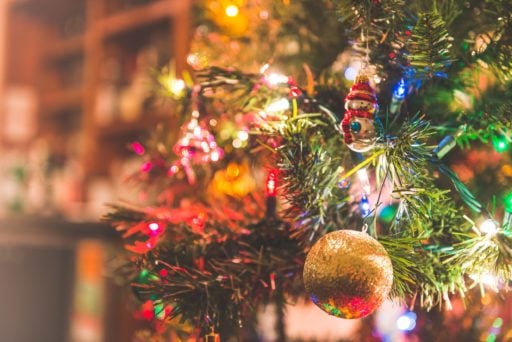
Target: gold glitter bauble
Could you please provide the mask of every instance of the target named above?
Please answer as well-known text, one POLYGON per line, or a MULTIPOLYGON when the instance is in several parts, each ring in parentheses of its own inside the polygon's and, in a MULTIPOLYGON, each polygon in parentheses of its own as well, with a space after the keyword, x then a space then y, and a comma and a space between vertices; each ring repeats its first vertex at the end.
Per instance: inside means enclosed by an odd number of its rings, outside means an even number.
POLYGON ((381 244, 366 233, 350 230, 340 230, 327 234, 319 239, 307 255, 304 267, 304 285, 312 301, 323 310, 331 315, 343 318, 352 319, 364 317, 370 314, 380 306, 388 296, 393 282, 393 271, 391 261, 385 249, 381 244))

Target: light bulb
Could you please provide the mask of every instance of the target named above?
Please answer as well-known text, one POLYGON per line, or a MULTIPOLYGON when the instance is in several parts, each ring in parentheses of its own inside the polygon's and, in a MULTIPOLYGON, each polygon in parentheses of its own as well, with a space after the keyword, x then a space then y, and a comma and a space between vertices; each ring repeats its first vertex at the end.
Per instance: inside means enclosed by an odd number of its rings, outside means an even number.
POLYGON ((275 101, 269 104, 265 109, 266 112, 274 113, 277 112, 284 111, 290 108, 290 104, 288 100, 289 99, 283 98, 280 99, 275 101))
POLYGON ((239 12, 239 8, 237 6, 233 5, 230 5, 225 8, 225 12, 228 17, 235 17, 237 16, 239 12))
POLYGON ((479 228, 482 233, 487 234, 493 234, 497 233, 498 229, 498 225, 497 224, 494 220, 490 219, 487 219, 481 224, 479 228))

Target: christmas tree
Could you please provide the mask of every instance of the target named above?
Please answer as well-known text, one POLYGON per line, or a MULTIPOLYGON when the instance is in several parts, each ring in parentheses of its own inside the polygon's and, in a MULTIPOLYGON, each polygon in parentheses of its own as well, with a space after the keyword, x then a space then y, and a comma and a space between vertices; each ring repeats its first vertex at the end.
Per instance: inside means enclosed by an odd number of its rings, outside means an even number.
POLYGON ((280 2, 211 0, 198 4, 199 22, 189 59, 192 72, 178 79, 171 71, 160 75, 161 95, 174 101, 172 119, 155 130, 147 143, 133 142, 131 147, 141 158, 141 170, 131 178, 145 191, 147 203, 118 205, 105 218, 123 233, 130 256, 123 270, 137 297, 146 304, 146 316, 171 326, 177 319, 197 328, 195 334, 209 340, 237 336, 243 340, 257 340, 254 330, 258 307, 272 302, 276 307, 278 340, 285 340, 283 317, 284 303, 307 295, 323 312, 352 320, 370 315, 387 299, 428 310, 448 308, 468 296, 475 287, 484 291, 490 280, 493 290, 506 292, 512 273, 512 188, 509 144, 512 140, 512 101, 509 96, 512 65, 508 57, 512 51, 512 3, 505 0, 432 2, 392 0, 284 1, 280 2))

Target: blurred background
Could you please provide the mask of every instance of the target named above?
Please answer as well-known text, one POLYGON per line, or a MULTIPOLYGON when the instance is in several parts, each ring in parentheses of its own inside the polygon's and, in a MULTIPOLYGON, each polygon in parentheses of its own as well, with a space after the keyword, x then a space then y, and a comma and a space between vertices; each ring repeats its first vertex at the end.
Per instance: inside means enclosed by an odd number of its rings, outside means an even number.
MULTIPOLYGON (((188 69, 203 67, 209 63, 227 66, 243 66, 245 71, 257 72, 263 64, 270 61, 288 73, 302 70, 306 62, 315 74, 328 67, 344 76, 341 81, 351 85, 361 63, 354 62, 339 21, 323 7, 332 1, 302 1, 303 5, 292 6, 289 0, 0 0, 0 342, 53 342, 68 341, 101 342, 150 341, 140 330, 149 326, 142 309, 129 301, 130 288, 114 281, 110 274, 123 247, 119 234, 99 219, 107 212, 105 204, 124 199, 137 199, 142 194, 126 184, 126 176, 140 167, 137 157, 138 141, 147 137, 158 122, 177 120, 155 89, 162 68, 168 68, 171 91, 178 93, 185 87, 175 79, 188 69)), ((440 312, 416 313, 388 302, 376 315, 364 320, 348 321, 324 315, 310 303, 302 302, 286 311, 287 334, 295 341, 433 341, 445 336, 458 336, 460 341, 495 341, 497 335, 512 341, 510 299, 481 295, 470 300, 471 306, 454 299, 452 311, 444 317, 440 312), (443 319, 446 335, 433 331, 443 319), (421 339, 415 335, 415 330, 422 329, 421 339)), ((463 181, 481 180, 481 190, 495 193, 493 186, 508 190, 512 177, 512 161, 505 145, 495 151, 479 148, 453 162, 453 167, 463 181)), ((258 330, 265 340, 275 341, 273 308, 261 308, 258 330)), ((492 79, 485 75, 481 79, 482 88, 487 88, 492 79)), ((466 96, 459 100, 464 104, 469 101, 466 96)))
POLYGON ((116 286, 108 275, 112 260, 122 247, 118 234, 105 224, 97 223, 106 210, 105 203, 132 196, 123 184, 122 177, 130 172, 130 152, 127 146, 134 138, 143 136, 163 115, 163 107, 154 105, 151 81, 160 67, 172 64, 178 72, 183 70, 189 45, 191 0, 0 0, 0 222, 0 340, 6 342, 113 341, 130 341, 136 326, 127 298, 127 288, 116 286))

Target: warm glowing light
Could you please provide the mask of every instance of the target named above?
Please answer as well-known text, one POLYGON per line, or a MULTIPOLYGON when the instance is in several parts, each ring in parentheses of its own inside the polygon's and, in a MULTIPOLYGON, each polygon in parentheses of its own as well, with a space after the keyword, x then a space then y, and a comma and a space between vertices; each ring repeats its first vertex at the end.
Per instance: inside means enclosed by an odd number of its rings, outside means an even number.
POLYGON ((267 81, 270 85, 275 86, 280 84, 284 84, 288 83, 289 79, 288 77, 282 74, 276 73, 270 73, 266 78, 267 81))
POLYGON ((233 5, 230 5, 225 8, 225 12, 228 17, 236 17, 239 13, 239 8, 237 6, 233 5))
POLYGON ((242 141, 244 141, 248 140, 249 136, 248 132, 242 130, 237 133, 238 138, 242 141))
POLYGON ((219 160, 222 156, 222 154, 220 150, 221 149, 218 149, 214 151, 210 154, 210 157, 211 161, 215 162, 219 160))
POLYGON ((469 277, 474 280, 474 281, 484 285, 487 287, 496 291, 498 291, 499 280, 497 276, 491 273, 486 273, 482 274, 471 274, 469 277))
POLYGON ((487 234, 496 234, 498 230, 498 226, 496 222, 495 221, 491 219, 487 219, 481 224, 479 228, 482 233, 487 234))
POLYGON ((357 176, 361 185, 362 189, 364 194, 370 194, 371 190, 370 182, 366 168, 363 168, 357 171, 357 176))
POLYGON ((238 139, 234 139, 232 143, 232 146, 237 149, 242 147, 242 145, 243 145, 241 140, 237 138, 238 139))
POLYGON ((185 93, 186 85, 184 81, 180 79, 169 79, 167 86, 171 94, 176 97, 182 97, 185 93))
POLYGON ((283 98, 280 99, 275 101, 269 104, 265 109, 266 113, 267 112, 273 113, 287 110, 290 108, 290 104, 288 100, 289 99, 283 98))

